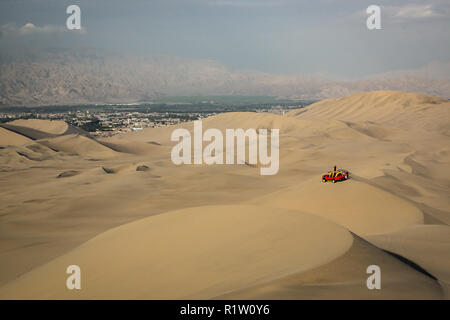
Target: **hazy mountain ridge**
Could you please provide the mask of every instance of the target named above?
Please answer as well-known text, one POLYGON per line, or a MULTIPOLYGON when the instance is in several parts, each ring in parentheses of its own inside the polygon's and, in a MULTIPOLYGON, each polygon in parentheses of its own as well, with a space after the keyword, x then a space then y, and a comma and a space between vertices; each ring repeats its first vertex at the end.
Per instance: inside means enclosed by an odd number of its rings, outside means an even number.
POLYGON ((450 98, 450 79, 445 77, 427 78, 421 74, 430 75, 430 72, 390 73, 359 81, 337 81, 318 77, 304 76, 276 75, 264 73, 234 71, 215 61, 165 56, 152 56, 142 57, 100 53, 93 50, 69 52, 60 51, 39 53, 31 53, 14 56, 3 54, 0 58, 0 105, 39 105, 138 102, 145 102, 162 95, 226 95, 230 94, 253 95, 270 95, 310 99, 320 99, 341 96, 356 92, 387 89, 402 91, 413 91, 450 98))

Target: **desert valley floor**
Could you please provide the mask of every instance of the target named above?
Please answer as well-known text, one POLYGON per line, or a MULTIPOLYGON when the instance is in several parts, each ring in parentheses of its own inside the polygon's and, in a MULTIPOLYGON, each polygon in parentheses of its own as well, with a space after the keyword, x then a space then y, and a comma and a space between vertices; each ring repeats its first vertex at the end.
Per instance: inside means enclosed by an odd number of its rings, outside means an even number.
MULTIPOLYGON (((266 113, 224 113, 203 120, 203 128, 257 128, 280 129, 280 167, 277 175, 262 176, 257 165, 173 165, 170 156, 172 145, 170 137, 175 127, 154 128, 97 140, 61 121, 17 120, 0 126, 0 299, 110 299, 381 299, 450 299, 450 101, 441 98, 419 94, 384 91, 377 91, 322 101, 282 116, 266 113), (335 165, 350 170, 351 180, 339 183, 321 183, 321 176, 335 165), (82 290, 69 290, 65 287, 67 265, 79 264, 82 274, 82 290), (381 270, 382 290, 368 290, 366 267, 377 264, 381 270)), ((192 122, 176 126, 192 130, 192 122)))

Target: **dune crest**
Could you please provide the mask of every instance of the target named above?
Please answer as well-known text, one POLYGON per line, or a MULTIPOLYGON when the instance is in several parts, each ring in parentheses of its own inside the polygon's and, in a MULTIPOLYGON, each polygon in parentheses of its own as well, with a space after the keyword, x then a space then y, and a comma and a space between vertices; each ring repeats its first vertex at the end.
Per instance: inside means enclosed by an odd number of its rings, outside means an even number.
POLYGON ((423 94, 398 92, 394 91, 375 91, 371 92, 357 93, 341 98, 337 98, 327 99, 314 104, 305 109, 291 111, 287 116, 298 117, 305 119, 339 119, 377 121, 384 119, 388 119, 393 115, 405 112, 415 112, 419 111, 418 106, 429 105, 438 105, 448 103, 448 100, 441 98, 423 94))
POLYGON ((45 145, 59 151, 63 151, 69 153, 73 153, 87 157, 92 157, 105 158, 117 156, 117 152, 101 144, 95 140, 82 135, 76 134, 70 134, 46 140, 41 142, 45 145))
POLYGON ((15 126, 31 128, 37 130, 48 133, 57 135, 65 133, 69 127, 65 121, 55 120, 51 120, 29 119, 25 120, 19 119, 21 120, 15 120, 7 123, 15 126))
POLYGON ((407 227, 394 233, 383 235, 370 236, 366 238, 376 245, 382 248, 398 254, 415 262, 437 277, 444 287, 444 291, 448 298, 450 298, 450 259, 449 255, 450 249, 450 227, 441 225, 416 225, 407 227))

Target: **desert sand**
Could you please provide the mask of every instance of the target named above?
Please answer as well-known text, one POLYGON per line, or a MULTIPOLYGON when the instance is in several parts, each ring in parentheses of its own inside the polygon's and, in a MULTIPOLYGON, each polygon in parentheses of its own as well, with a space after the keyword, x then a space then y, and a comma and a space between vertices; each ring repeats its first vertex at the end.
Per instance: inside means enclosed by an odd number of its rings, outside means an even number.
POLYGON ((30 139, 22 135, 17 134, 13 132, 3 128, 0 128, 0 144, 3 146, 9 146, 7 145, 15 146, 22 145, 27 143, 31 141, 30 139))
POLYGON ((59 272, 76 260, 82 269, 88 270, 85 280, 86 287, 79 291, 77 297, 128 298, 144 298, 157 299, 172 298, 185 299, 208 298, 234 290, 306 270, 329 262, 347 251, 352 246, 353 238, 347 230, 316 216, 287 210, 267 209, 256 206, 204 206, 174 211, 136 221, 105 232, 65 255, 33 271, 2 289, 3 297, 22 297, 26 291, 26 298, 72 298, 73 294, 58 283, 64 283, 65 275, 59 272), (326 238, 320 236, 321 231, 328 233, 326 238), (106 294, 104 287, 110 288, 106 294))
POLYGON ((170 159, 172 130, 182 127, 192 131, 193 123, 144 130, 98 140, 64 123, 37 120, 17 121, 3 125, 0 131, 0 298, 76 299, 105 298, 141 299, 176 298, 210 299, 222 298, 277 299, 449 299, 450 224, 450 102, 441 98, 412 93, 377 91, 322 101, 284 115, 249 113, 232 113, 220 114, 203 120, 203 128, 257 128, 280 129, 280 169, 276 176, 261 176, 258 165, 174 165, 170 159), (66 267, 72 264, 80 265, 82 272, 82 290, 65 289, 66 267), (350 171, 351 179, 341 183, 321 183, 321 176, 335 165, 350 171), (379 265, 382 273, 382 290, 368 290, 366 268, 373 264, 379 265))

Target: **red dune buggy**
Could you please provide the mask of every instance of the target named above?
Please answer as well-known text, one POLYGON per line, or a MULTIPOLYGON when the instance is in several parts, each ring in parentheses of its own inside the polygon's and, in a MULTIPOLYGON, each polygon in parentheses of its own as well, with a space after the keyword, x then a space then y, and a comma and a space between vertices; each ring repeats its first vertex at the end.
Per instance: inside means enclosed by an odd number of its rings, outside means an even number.
POLYGON ((322 176, 322 181, 325 182, 330 181, 334 183, 338 181, 343 181, 348 179, 349 177, 349 172, 345 170, 341 169, 337 170, 336 170, 329 172, 326 174, 322 176))

